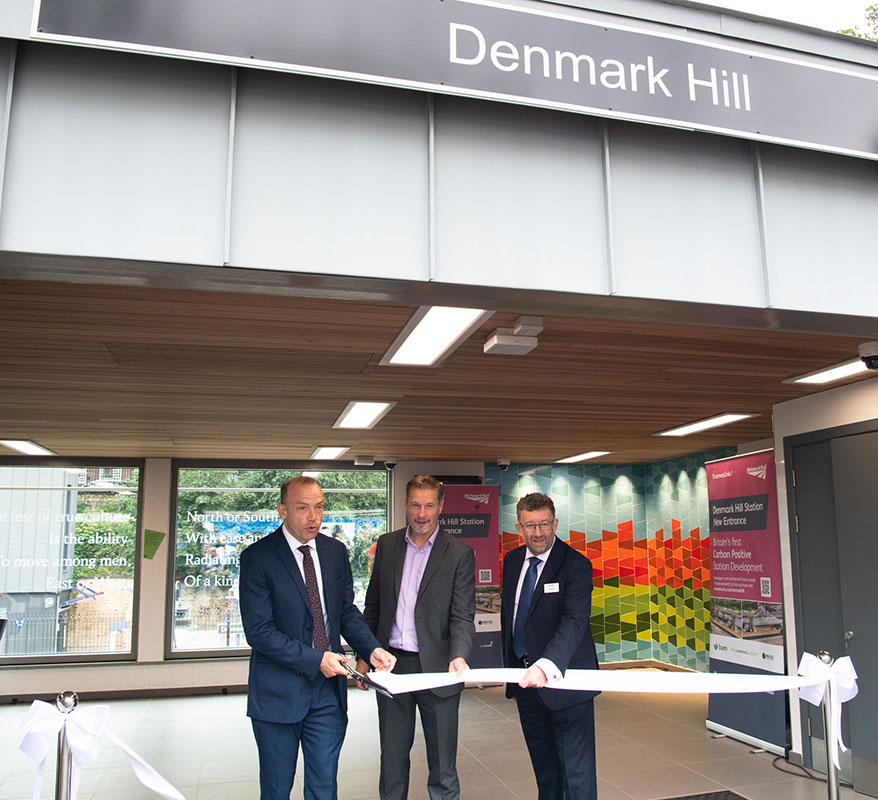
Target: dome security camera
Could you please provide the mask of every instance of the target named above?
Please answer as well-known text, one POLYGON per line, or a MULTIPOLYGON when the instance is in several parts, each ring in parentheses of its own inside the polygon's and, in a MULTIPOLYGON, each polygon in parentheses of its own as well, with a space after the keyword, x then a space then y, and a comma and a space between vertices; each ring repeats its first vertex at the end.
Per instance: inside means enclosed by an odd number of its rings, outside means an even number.
POLYGON ((384 458, 384 465, 386 470, 391 471, 395 468, 399 460, 395 458, 384 458))
POLYGON ((509 458, 498 458, 496 463, 500 470, 503 471, 507 471, 511 463, 509 458))
POLYGON ((859 357, 865 364, 868 369, 878 371, 878 341, 861 343, 858 347, 859 357))

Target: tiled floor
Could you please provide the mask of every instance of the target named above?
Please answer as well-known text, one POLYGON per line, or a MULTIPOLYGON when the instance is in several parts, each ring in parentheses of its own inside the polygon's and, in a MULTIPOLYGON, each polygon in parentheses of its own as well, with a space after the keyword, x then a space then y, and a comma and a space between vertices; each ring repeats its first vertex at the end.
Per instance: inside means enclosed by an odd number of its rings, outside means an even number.
MULTIPOLYGON (((749 753, 750 747, 730 739, 714 739, 704 726, 708 698, 701 695, 604 694, 596 699, 598 783, 600 800, 651 800, 730 788, 750 800, 822 800, 827 797, 825 784, 781 772, 772 766, 773 755, 749 753)), ((244 695, 187 698, 110 701, 109 727, 178 788, 188 800, 256 800, 258 795, 256 750, 245 711, 244 695)), ((459 768, 463 798, 498 800, 536 799, 536 789, 513 701, 506 700, 500 687, 465 690, 461 705, 459 768)), ((350 721, 340 765, 339 796, 345 800, 374 800, 377 796, 377 721, 373 694, 350 690, 350 721)), ((108 744, 99 760, 82 771, 79 800, 152 800, 158 796, 140 786, 120 749, 108 744)), ((37 767, 18 750, 18 727, 27 712, 27 706, 0 706, 0 800, 31 800, 37 767)), ((413 749, 411 799, 426 800, 426 769, 421 738, 413 749)), ((53 797, 53 761, 47 767, 42 797, 53 797)), ((867 799, 843 787, 840 800, 867 799)), ((300 776, 291 797, 302 798, 300 776)))

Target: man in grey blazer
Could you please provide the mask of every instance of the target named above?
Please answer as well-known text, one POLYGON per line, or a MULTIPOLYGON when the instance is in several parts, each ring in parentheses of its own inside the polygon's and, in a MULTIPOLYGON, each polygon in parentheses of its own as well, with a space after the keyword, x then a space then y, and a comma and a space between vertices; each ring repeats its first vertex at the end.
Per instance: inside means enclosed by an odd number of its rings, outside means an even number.
MULTIPOLYGON (((443 503, 443 485, 430 475, 415 475, 406 486, 407 527, 381 536, 377 544, 374 565, 365 600, 364 619, 380 643, 397 658, 396 674, 444 671, 461 672, 466 669, 474 634, 475 589, 475 554, 471 547, 440 529, 439 518, 443 503)), ((459 703, 462 684, 432 690, 396 695, 393 699, 377 696, 381 753, 379 793, 382 800, 406 800, 408 793, 411 749, 415 731, 415 709, 420 710, 429 770, 427 786, 431 800, 457 800, 461 793, 456 767, 459 703)), ((364 661, 358 661, 359 670, 368 669, 364 661)))

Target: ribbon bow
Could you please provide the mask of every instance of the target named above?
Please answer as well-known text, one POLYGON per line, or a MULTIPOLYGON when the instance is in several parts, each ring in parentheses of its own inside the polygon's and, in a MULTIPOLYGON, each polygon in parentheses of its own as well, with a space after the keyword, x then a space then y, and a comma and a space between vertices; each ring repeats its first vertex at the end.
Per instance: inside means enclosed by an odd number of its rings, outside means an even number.
POLYGON ((140 783, 168 800, 185 800, 182 794, 106 726, 109 713, 109 706, 95 706, 80 708, 64 713, 48 703, 36 700, 32 704, 20 728, 24 735, 19 748, 39 765, 34 788, 33 800, 38 800, 40 796, 47 755, 50 750, 56 746, 58 735, 62 728, 66 727, 66 737, 72 760, 71 800, 76 800, 81 766, 97 759, 101 753, 99 738, 103 734, 124 751, 140 783))
POLYGON ((835 766, 840 769, 839 752, 849 750, 843 741, 841 725, 842 704, 858 694, 857 674, 849 656, 841 657, 829 665, 810 653, 804 653, 798 668, 798 674, 816 682, 799 688, 799 697, 815 706, 820 705, 828 688, 830 705, 829 724, 830 730, 825 732, 827 742, 832 744, 832 756, 835 766))

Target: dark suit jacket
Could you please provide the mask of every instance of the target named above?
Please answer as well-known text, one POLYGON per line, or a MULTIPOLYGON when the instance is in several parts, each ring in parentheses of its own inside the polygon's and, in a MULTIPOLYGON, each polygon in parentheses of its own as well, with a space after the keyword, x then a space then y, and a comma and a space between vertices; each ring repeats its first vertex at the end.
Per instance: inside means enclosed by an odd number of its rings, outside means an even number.
MULTIPOLYGON (((311 684, 318 674, 323 652, 312 648, 312 618, 304 580, 280 526, 276 531, 246 548, 240 556, 240 608, 245 635, 251 648, 248 694, 248 716, 265 721, 290 723, 301 721, 308 711, 311 695, 311 684)), ((319 558, 328 623, 329 648, 342 653, 340 635, 344 637, 353 649, 366 660, 378 644, 353 602, 353 582, 347 551, 343 544, 319 533, 314 542, 319 558)), ((338 676, 341 704, 346 708, 345 676, 338 676)))
MULTIPOLYGON (((450 661, 458 657, 469 659, 474 636, 475 586, 475 555, 473 549, 439 528, 422 577, 414 613, 421 668, 423 672, 447 672, 450 661)), ((383 647, 387 648, 395 618, 407 545, 404 528, 383 535, 378 539, 373 569, 365 600, 364 619, 383 647)), ((462 691, 462 684, 432 690, 437 696, 446 697, 462 691)))
MULTIPOLYGON (((557 537, 539 578, 525 625, 525 637, 528 656, 531 662, 543 657, 548 658, 564 673, 568 669, 599 669, 589 621, 591 608, 592 568, 590 561, 557 537), (558 592, 545 593, 546 583, 558 583, 558 592)), ((512 648, 513 622, 516 588, 524 560, 529 553, 524 545, 506 554, 503 564, 502 614, 504 663, 509 667, 518 662, 512 648)), ((594 692, 544 689, 537 690, 548 708, 559 709, 580 703, 598 694, 594 692)), ((518 688, 517 684, 507 684, 507 697, 512 697, 518 688)))

